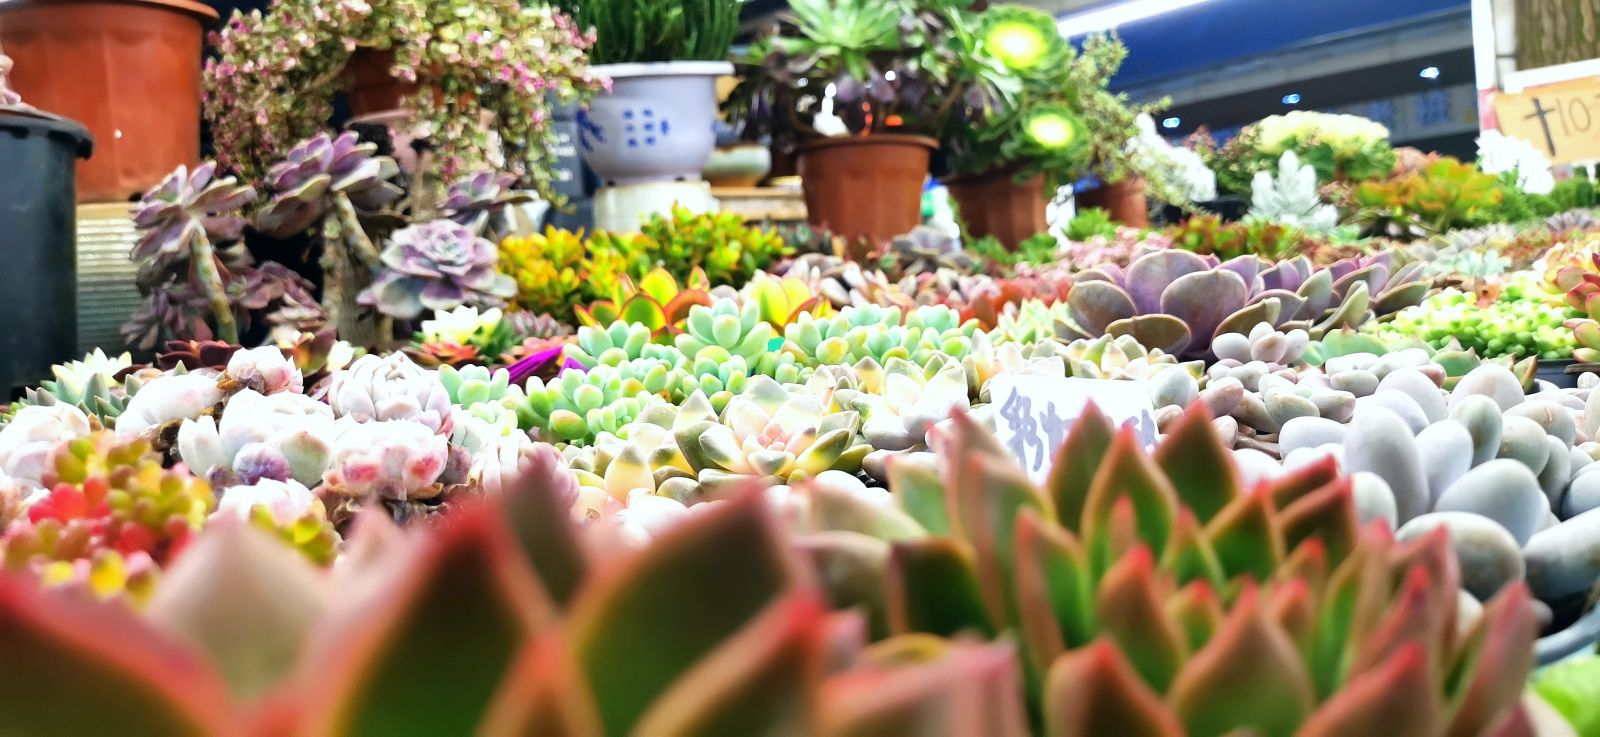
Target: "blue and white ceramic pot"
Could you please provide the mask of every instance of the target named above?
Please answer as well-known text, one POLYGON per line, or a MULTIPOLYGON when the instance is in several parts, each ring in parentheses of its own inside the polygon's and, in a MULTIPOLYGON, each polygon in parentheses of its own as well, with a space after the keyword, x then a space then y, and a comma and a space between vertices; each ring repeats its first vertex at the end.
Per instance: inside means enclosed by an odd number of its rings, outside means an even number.
POLYGON ((607 186, 663 181, 697 181, 715 146, 716 78, 733 73, 733 66, 728 62, 694 61, 599 65, 592 70, 612 81, 611 93, 597 95, 579 116, 580 141, 583 158, 607 186))

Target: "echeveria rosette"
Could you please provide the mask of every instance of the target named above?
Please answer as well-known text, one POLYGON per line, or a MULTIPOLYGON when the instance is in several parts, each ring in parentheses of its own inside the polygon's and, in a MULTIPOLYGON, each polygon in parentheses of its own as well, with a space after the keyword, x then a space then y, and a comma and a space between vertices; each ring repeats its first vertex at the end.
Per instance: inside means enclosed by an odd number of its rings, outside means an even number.
POLYGON ((384 314, 403 319, 415 319, 426 310, 449 310, 465 304, 493 307, 516 295, 517 285, 512 278, 497 271, 497 250, 493 243, 477 236, 467 227, 450 220, 438 220, 413 226, 396 231, 381 255, 383 270, 373 283, 360 297, 360 303, 376 307, 384 314))
POLYGON ((335 415, 328 405, 300 394, 285 393, 267 396, 247 388, 230 398, 220 420, 207 416, 181 422, 177 436, 178 454, 192 472, 210 480, 217 486, 252 485, 263 479, 282 481, 294 480, 309 487, 317 486, 328 467, 335 433, 335 415))
POLYGON ((652 343, 653 330, 644 323, 617 321, 604 328, 582 326, 578 328, 576 341, 565 346, 564 356, 589 370, 598 365, 617 366, 627 361, 643 358, 659 359, 677 367, 685 365, 689 359, 677 347, 652 343))
POLYGON ((228 487, 221 492, 217 508, 211 518, 232 517, 245 521, 273 535, 290 547, 299 551, 315 564, 324 565, 332 564, 339 551, 340 537, 329 520, 323 502, 304 485, 294 480, 282 481, 262 479, 253 484, 228 487))
POLYGON ((936 361, 932 371, 904 359, 895 358, 882 365, 868 357, 849 367, 838 367, 845 370, 838 389, 834 393, 834 400, 838 405, 857 411, 862 419, 860 433, 875 450, 902 451, 925 446, 927 431, 935 424, 948 418, 953 411, 970 409, 966 376, 961 364, 953 361, 936 361))
POLYGON ((345 368, 334 372, 329 384, 327 399, 337 418, 348 418, 360 422, 401 420, 413 420, 447 437, 451 431, 451 396, 438 372, 418 366, 400 352, 383 356, 372 354, 364 355, 345 368))
POLYGON ((6 414, 10 417, 25 406, 63 404, 72 406, 99 419, 103 425, 110 426, 126 405, 130 393, 135 392, 142 379, 133 374, 128 377, 126 383, 115 378, 132 366, 131 354, 125 353, 112 357, 107 356, 101 349, 97 348, 82 359, 52 366, 53 379, 42 382, 39 387, 26 389, 22 398, 14 402, 6 414))
POLYGON ((399 167, 391 157, 375 155, 377 144, 361 142, 356 133, 347 131, 337 136, 324 132, 302 141, 289 150, 284 160, 272 166, 266 175, 265 186, 273 197, 258 213, 255 220, 256 227, 269 235, 285 237, 306 231, 332 209, 331 196, 342 193, 358 210, 375 211, 400 199, 405 192, 388 180, 399 174, 399 167))
POLYGON ((348 497, 372 498, 405 502, 433 498, 443 491, 437 482, 445 470, 449 456, 449 441, 426 425, 407 420, 359 422, 348 417, 338 420, 330 465, 322 480, 330 493, 348 497))
POLYGON ((501 208, 530 201, 532 197, 524 192, 518 192, 514 188, 518 178, 514 174, 485 170, 463 176, 450 185, 440 206, 440 210, 449 218, 480 233, 490 216, 501 208))
POLYGON ((238 210, 256 199, 256 191, 248 185, 242 185, 233 177, 218 177, 216 163, 208 161, 191 172, 182 164, 135 204, 132 219, 134 224, 142 233, 132 252, 133 261, 152 261, 169 265, 189 257, 189 237, 201 234, 211 242, 233 241, 241 238, 246 220, 238 215, 238 210))
POLYGON ((684 332, 675 338, 675 345, 682 354, 690 359, 697 359, 703 356, 715 361, 721 361, 734 356, 742 357, 748 365, 758 365, 770 351, 770 344, 775 335, 771 326, 761 318, 760 306, 754 302, 747 302, 742 306, 732 299, 720 299, 709 307, 697 305, 691 308, 684 332))

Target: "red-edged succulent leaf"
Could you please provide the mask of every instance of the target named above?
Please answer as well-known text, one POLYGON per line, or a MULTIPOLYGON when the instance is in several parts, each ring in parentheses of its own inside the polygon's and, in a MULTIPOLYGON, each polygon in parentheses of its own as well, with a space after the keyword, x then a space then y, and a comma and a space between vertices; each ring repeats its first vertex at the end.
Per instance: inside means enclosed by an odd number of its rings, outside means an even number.
POLYGON ((813 731, 828 635, 826 610, 817 592, 798 589, 772 605, 741 632, 733 636, 676 681, 629 733, 635 737, 719 737, 726 735, 804 734, 813 731))
POLYGON ((1145 681, 1158 691, 1164 692, 1188 655, 1187 636, 1166 613, 1163 602, 1166 587, 1157 581, 1153 558, 1148 549, 1141 546, 1135 548, 1110 569, 1100 583, 1095 604, 1096 617, 1102 629, 1116 641, 1145 681))
POLYGON ((1489 602, 1464 643, 1459 661, 1452 670, 1453 680, 1460 684, 1452 702, 1454 714, 1447 732, 1448 737, 1466 737, 1479 734, 1505 717, 1517 704, 1533 664, 1533 643, 1538 633, 1538 625, 1530 604, 1530 598, 1526 585, 1519 582, 1505 587, 1489 602))
POLYGON ((1388 604, 1391 587, 1387 559, 1393 540, 1387 531, 1368 528, 1363 541, 1334 571, 1322 591, 1316 635, 1309 662, 1319 696, 1325 698, 1335 691, 1344 678, 1357 646, 1376 625, 1388 604))
POLYGON ((1016 583, 1021 633, 1035 667, 1042 673, 1065 649, 1086 645, 1095 632, 1093 613, 1094 582, 1085 551, 1072 534, 1029 511, 1018 516, 1016 539, 1017 550, 1016 583))
POLYGON ((1239 496, 1210 521, 1204 531, 1222 564, 1225 574, 1231 579, 1246 575, 1252 576, 1258 581, 1269 580, 1286 555, 1280 525, 1268 496, 1257 493, 1239 496))
POLYGON ((1410 569, 1405 581, 1387 608, 1377 627, 1357 645, 1349 674, 1353 676, 1379 666, 1388 655, 1403 645, 1414 643, 1422 646, 1430 657, 1429 668, 1436 669, 1443 666, 1437 660, 1448 638, 1453 636, 1453 632, 1445 628, 1453 608, 1431 608, 1430 575, 1421 566, 1410 569))
POLYGON ((364 587, 317 630, 296 683, 302 713, 300 734, 394 737, 473 733, 514 659, 539 621, 554 617, 552 604, 542 595, 530 569, 496 510, 486 505, 458 512, 430 534, 409 538, 387 566, 370 574, 384 578, 364 587))
POLYGON ((648 295, 642 292, 634 295, 625 301, 621 306, 619 313, 619 319, 626 322, 643 324, 653 332, 663 329, 669 324, 666 311, 663 306, 648 295))
POLYGON ((692 307, 697 306, 712 307, 713 301, 707 291, 698 289, 680 291, 663 308, 666 325, 670 327, 683 323, 687 318, 692 307))
POLYGON ((477 734, 481 737, 599 737, 602 733, 591 694, 578 673, 570 651, 559 633, 553 631, 530 639, 519 655, 503 686, 497 694, 477 734))
POLYGON ((82 737, 95 734, 136 737, 204 737, 231 734, 232 707, 223 680, 204 660, 158 633, 121 604, 97 604, 75 592, 42 590, 36 579, 13 574, 0 574, 0 733, 44 737, 82 737))
POLYGON ((1403 645, 1375 668, 1354 678, 1309 716, 1296 737, 1370 737, 1374 735, 1437 735, 1442 725, 1442 715, 1433 672, 1426 651, 1419 643, 1403 645))
MULTIPOLYGON (((974 557, 980 590, 991 621, 1008 624, 1016 623, 1015 564, 1014 536, 1018 514, 1027 509, 1049 516, 1048 500, 1015 463, 976 453, 964 453, 947 460, 946 502, 954 513, 958 536, 970 544, 974 557)), ((954 419, 958 426, 972 422, 964 416, 954 419)))
POLYGON ((1167 599, 1164 605, 1167 616, 1177 625, 1184 634, 1190 652, 1198 651, 1206 644, 1220 627, 1223 621, 1223 609, 1214 589, 1207 582, 1197 580, 1189 584, 1167 599))
POLYGON ((1193 513, 1187 508, 1180 508, 1166 549, 1162 556, 1160 566, 1162 570, 1172 575, 1180 586, 1193 581, 1202 581, 1219 588, 1225 583, 1226 578, 1221 562, 1201 529, 1193 513))
POLYGON ((1393 584, 1400 587, 1414 568, 1421 568, 1430 575, 1427 606, 1429 611, 1438 613, 1445 618, 1442 624, 1445 632, 1455 632, 1454 616, 1459 600, 1460 577, 1459 561, 1450 543, 1447 529, 1439 528, 1423 536, 1394 546, 1390 555, 1393 584))
POLYGON ((1124 427, 1115 436, 1090 487, 1084 508, 1083 535, 1089 546, 1095 547, 1095 536, 1103 534, 1113 508, 1119 499, 1131 499, 1138 527, 1139 538, 1154 550, 1164 550, 1176 515, 1176 494, 1172 485, 1155 464, 1143 451, 1132 429, 1124 427))
POLYGON ((528 466, 497 500, 514 538, 548 596, 560 606, 569 604, 585 580, 587 565, 570 517, 571 500, 577 495, 576 482, 564 469, 559 456, 551 446, 541 446, 530 458, 528 466))
POLYGON ((1167 698, 1192 737, 1216 737, 1238 729, 1248 729, 1265 737, 1290 737, 1316 703, 1310 678, 1291 638, 1263 612, 1256 589, 1247 586, 1225 623, 1208 644, 1188 661, 1173 683, 1167 698))
POLYGON ((821 736, 825 737, 1027 737, 1027 721, 1021 697, 1020 670, 1010 645, 955 643, 930 662, 868 666, 834 677, 823 687, 821 736))
POLYGON ((1328 578, 1328 569, 1327 554, 1320 539, 1314 537, 1306 540, 1295 547, 1278 571, 1278 581, 1295 580, 1305 581, 1313 591, 1321 591, 1328 578))
POLYGON ((1154 691, 1143 682, 1115 645, 1103 640, 1059 658, 1050 670, 1044 698, 1045 734, 1049 737, 1184 737, 1183 727, 1154 691))
POLYGON ((959 541, 946 538, 928 538, 895 544, 891 551, 886 578, 885 595, 890 631, 897 634, 918 632, 947 636, 966 631, 992 636, 996 631, 984 604, 971 554, 959 541))
POLYGON ((639 719, 682 674, 746 625, 798 581, 799 567, 780 538, 758 492, 747 488, 739 497, 697 514, 655 540, 649 547, 594 574, 594 578, 575 601, 569 624, 569 638, 580 670, 592 685, 605 735, 619 737, 630 734, 639 719))
POLYGON ((1324 487, 1340 478, 1341 475, 1337 461, 1330 456, 1318 460, 1265 484, 1264 492, 1273 502, 1275 509, 1282 510, 1302 497, 1324 487))
POLYGON ((1085 407, 1056 455, 1047 486, 1054 503, 1058 522, 1068 530, 1082 534, 1081 524, 1090 489, 1111 445, 1115 430, 1109 420, 1092 401, 1085 407))
POLYGON ((1305 540, 1316 539, 1320 541, 1326 554, 1334 561, 1342 561, 1359 538, 1359 524, 1356 516, 1349 477, 1342 477, 1281 507, 1280 517, 1285 545, 1292 550, 1305 540))
POLYGON ((953 529, 949 510, 946 505, 944 482, 935 468, 929 464, 906 461, 899 457, 889 458, 887 468, 888 484, 899 506, 932 535, 951 535, 953 529))
POLYGON ((1240 493, 1240 480, 1231 454, 1223 445, 1204 403, 1198 402, 1191 406, 1169 430, 1155 453, 1155 460, 1173 487, 1182 505, 1191 510, 1201 523, 1207 522, 1224 508, 1240 493))
POLYGON ((1270 595, 1266 603, 1266 611, 1270 619, 1292 638, 1301 653, 1309 652, 1316 623, 1316 609, 1312 591, 1303 580, 1288 580, 1270 589, 1270 595))

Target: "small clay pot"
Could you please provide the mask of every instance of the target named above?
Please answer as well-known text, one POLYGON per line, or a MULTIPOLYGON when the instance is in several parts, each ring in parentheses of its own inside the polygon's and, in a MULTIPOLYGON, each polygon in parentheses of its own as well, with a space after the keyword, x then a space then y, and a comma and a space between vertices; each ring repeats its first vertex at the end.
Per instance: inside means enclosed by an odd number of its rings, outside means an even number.
POLYGON ((1143 179, 1131 177, 1120 182, 1081 192, 1075 194, 1077 211, 1093 207, 1106 210, 1112 220, 1134 227, 1148 227, 1150 223, 1148 202, 1145 193, 1143 179))
POLYGON ((981 174, 948 179, 945 184, 958 209, 958 214, 973 238, 993 237, 1012 250, 1025 239, 1047 230, 1046 207, 1050 198, 1046 195, 1042 173, 1018 182, 1013 171, 997 170, 981 174))
POLYGON ((200 151, 201 55, 205 29, 219 15, 207 5, 189 0, 15 0, 0 3, 0 43, 15 63, 9 82, 25 103, 83 123, 96 142, 93 158, 78 163, 77 202, 123 202, 157 184, 177 165, 197 165, 200 151))
POLYGON ((397 61, 394 49, 379 49, 360 47, 353 52, 346 64, 343 76, 346 89, 346 95, 352 117, 358 118, 395 111, 403 107, 406 100, 415 95, 419 87, 418 83, 412 82, 408 83, 393 76, 391 70, 397 61))
POLYGON ((886 241, 913 228, 920 222, 922 193, 932 152, 938 148, 938 142, 928 137, 894 134, 879 134, 859 137, 816 139, 800 146, 798 164, 810 224, 849 241, 865 240, 874 244, 886 241))

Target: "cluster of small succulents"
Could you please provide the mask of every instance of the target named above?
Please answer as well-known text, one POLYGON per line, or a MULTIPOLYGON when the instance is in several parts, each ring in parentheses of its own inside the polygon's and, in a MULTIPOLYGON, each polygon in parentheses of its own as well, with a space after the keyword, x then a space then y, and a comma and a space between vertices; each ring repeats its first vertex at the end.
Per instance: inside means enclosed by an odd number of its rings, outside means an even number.
POLYGON ((1524 279, 1510 281, 1492 302, 1451 287, 1428 297, 1423 303, 1397 313, 1392 321, 1375 327, 1376 334, 1387 337, 1415 337, 1441 349, 1453 342, 1487 357, 1509 356, 1530 357, 1552 360, 1570 357, 1577 345, 1573 332, 1565 323, 1577 314, 1567 305, 1545 301, 1537 285, 1524 279))

